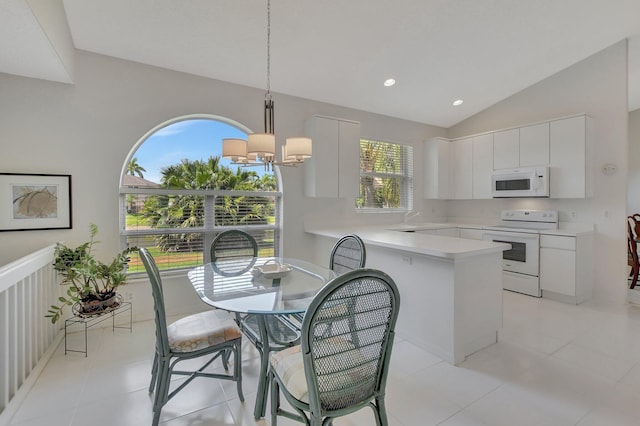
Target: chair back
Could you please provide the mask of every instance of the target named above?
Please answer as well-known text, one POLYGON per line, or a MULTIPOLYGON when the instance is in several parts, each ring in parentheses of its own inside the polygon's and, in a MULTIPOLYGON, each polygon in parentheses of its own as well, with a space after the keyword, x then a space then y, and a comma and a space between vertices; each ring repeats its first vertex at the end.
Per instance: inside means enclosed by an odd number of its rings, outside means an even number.
POLYGON ((213 239, 210 249, 212 266, 220 275, 229 276, 239 275, 249 270, 255 264, 255 260, 258 254, 258 247, 255 238, 246 232, 241 230, 228 230, 220 233, 213 239))
POLYGON ((364 243, 360 237, 354 234, 350 234, 342 237, 337 241, 332 250, 330 257, 330 268, 339 275, 352 270, 364 267, 366 262, 366 252, 364 243))
POLYGON ((339 276, 327 284, 314 298, 305 315, 302 326, 301 348, 308 388, 310 408, 317 413, 323 413, 359 409, 384 391, 395 332, 400 300, 398 290, 393 280, 385 273, 371 269, 358 269, 339 276), (349 309, 335 309, 336 304, 345 304, 349 309))
POLYGON ((156 329, 156 352, 162 356, 168 356, 170 352, 167 331, 166 313, 165 308, 162 284, 160 274, 155 261, 151 254, 144 248, 139 248, 140 257, 147 273, 151 284, 154 305, 156 329))

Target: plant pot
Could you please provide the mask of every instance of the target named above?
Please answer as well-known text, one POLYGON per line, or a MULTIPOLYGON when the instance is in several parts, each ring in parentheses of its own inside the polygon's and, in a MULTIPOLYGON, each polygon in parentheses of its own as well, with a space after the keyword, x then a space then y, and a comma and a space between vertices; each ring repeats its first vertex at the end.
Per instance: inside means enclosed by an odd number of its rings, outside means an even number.
POLYGON ((108 312, 118 307, 122 301, 122 296, 114 292, 104 295, 100 295, 89 300, 84 300, 79 302, 78 311, 79 315, 97 315, 108 312))

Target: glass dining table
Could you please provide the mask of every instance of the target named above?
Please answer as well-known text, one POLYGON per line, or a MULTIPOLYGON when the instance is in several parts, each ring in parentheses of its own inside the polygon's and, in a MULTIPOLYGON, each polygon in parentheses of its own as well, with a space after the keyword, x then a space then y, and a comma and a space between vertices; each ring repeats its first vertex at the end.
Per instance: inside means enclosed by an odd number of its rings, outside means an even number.
POLYGON ((269 354, 272 349, 269 341, 270 335, 270 321, 276 318, 294 317, 305 312, 312 299, 324 285, 337 275, 330 269, 297 258, 267 257, 257 257, 240 260, 230 260, 207 264, 189 271, 188 276, 194 289, 202 301, 213 307, 241 315, 250 315, 256 319, 261 341, 261 363, 254 415, 256 419, 264 417, 268 391, 267 376, 269 361, 269 354))

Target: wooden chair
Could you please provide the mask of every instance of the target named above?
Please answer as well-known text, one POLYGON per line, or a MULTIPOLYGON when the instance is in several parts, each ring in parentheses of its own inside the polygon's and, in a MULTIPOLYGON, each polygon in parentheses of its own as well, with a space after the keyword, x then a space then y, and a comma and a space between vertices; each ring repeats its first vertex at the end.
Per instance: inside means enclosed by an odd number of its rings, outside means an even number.
POLYGON ((333 418, 349 414, 366 406, 374 410, 377 426, 388 425, 384 400, 387 377, 400 302, 398 290, 392 279, 383 272, 371 269, 358 269, 339 276, 331 281, 315 296, 303 319, 301 344, 273 354, 270 361, 269 378, 271 389, 271 425, 276 426, 279 415, 313 426, 331 425, 333 418), (281 393, 296 412, 288 411, 279 406, 281 393), (351 309, 346 313, 334 309, 335 303, 343 303, 351 309))
POLYGON ((630 267, 629 278, 631 281, 628 288, 632 289, 636 286, 640 272, 640 264, 638 256, 638 247, 640 228, 640 214, 635 214, 627 217, 628 253, 628 266, 630 267))
POLYGON ((237 391, 240 401, 244 401, 242 390, 241 355, 241 333, 235 325, 221 326, 213 310, 185 317, 169 325, 166 321, 165 304, 161 278, 154 259, 145 248, 139 249, 140 257, 150 279, 154 304, 156 328, 156 346, 149 392, 155 391, 153 410, 154 415, 152 426, 158 426, 162 407, 196 377, 204 377, 231 380, 237 382, 237 391), (224 368, 228 370, 228 359, 233 354, 233 374, 208 373, 203 371, 217 358, 221 358, 224 368), (196 371, 183 371, 174 369, 180 361, 209 356, 205 364, 196 371), (172 375, 189 376, 169 393, 172 375))

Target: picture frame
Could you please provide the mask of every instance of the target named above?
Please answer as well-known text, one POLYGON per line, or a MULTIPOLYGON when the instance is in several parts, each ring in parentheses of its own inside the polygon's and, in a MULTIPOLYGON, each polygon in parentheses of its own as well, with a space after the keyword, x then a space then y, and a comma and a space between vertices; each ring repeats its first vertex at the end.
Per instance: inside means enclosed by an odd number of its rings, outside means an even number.
POLYGON ((7 231, 44 230, 59 229, 72 229, 71 175, 55 174, 0 173, 0 232, 7 231))

